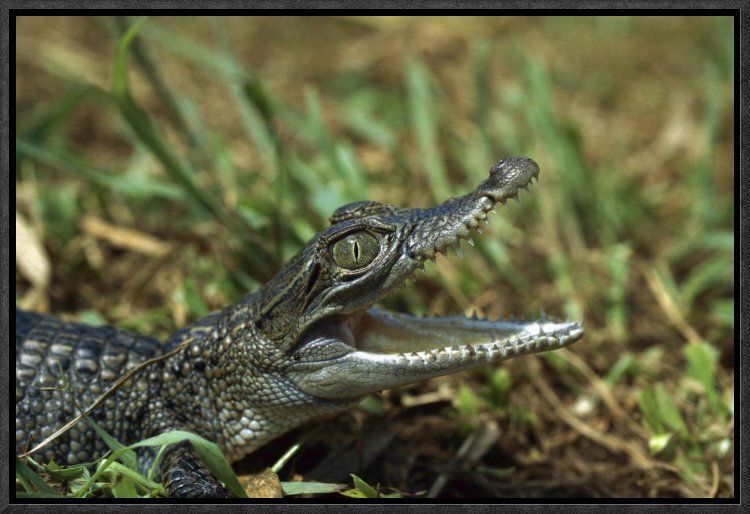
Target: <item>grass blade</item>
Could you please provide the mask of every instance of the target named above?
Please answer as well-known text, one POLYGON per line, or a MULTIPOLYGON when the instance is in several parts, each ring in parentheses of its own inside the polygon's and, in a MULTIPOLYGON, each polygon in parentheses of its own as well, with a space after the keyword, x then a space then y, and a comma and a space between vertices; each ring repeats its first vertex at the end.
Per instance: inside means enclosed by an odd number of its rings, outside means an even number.
POLYGON ((232 493, 241 498, 246 498, 245 493, 230 465, 217 445, 195 434, 179 430, 175 430, 141 441, 129 447, 132 449, 140 447, 153 446, 159 446, 169 444, 177 444, 185 441, 189 441, 203 462, 216 478, 222 481, 232 493))
POLYGON ((443 163, 442 155, 438 141, 438 123, 437 114, 439 110, 431 92, 432 80, 424 64, 412 57, 406 64, 406 83, 412 128, 417 144, 422 163, 428 176, 428 186, 432 194, 433 200, 441 200, 453 196, 443 163))
POLYGON ((199 207, 231 226, 228 215, 215 198, 207 193, 205 189, 199 187, 194 180, 192 171, 187 164, 180 161, 169 149, 153 121, 146 112, 137 105, 130 94, 127 77, 127 58, 128 48, 145 21, 145 17, 140 19, 130 27, 120 41, 113 71, 113 83, 112 94, 119 108, 122 115, 141 143, 145 145, 160 162, 172 178, 183 187, 194 206, 199 207))
POLYGON ((23 483, 27 493, 39 493, 47 495, 54 495, 55 497, 59 497, 51 487, 37 474, 26 465, 23 461, 16 459, 16 476, 23 483))

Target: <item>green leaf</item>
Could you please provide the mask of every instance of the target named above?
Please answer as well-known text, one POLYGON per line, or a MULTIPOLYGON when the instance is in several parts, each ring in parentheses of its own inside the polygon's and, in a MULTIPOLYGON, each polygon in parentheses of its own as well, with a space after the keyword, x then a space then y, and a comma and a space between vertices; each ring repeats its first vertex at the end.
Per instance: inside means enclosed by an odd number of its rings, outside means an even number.
POLYGON ((145 477, 138 472, 128 468, 114 461, 107 469, 105 474, 112 477, 116 487, 121 482, 129 482, 129 484, 123 485, 120 490, 121 497, 133 498, 138 496, 135 487, 137 486, 142 490, 163 495, 165 494, 164 487, 160 484, 153 481, 145 477))
POLYGON ((723 325, 733 329, 735 317, 734 299, 732 298, 718 301, 714 303, 711 309, 711 316, 723 325))
POLYGON ((88 416, 84 415, 84 418, 88 424, 92 427, 107 445, 109 449, 114 452, 120 450, 120 459, 129 469, 137 469, 137 457, 135 453, 123 445, 111 436, 92 419, 88 416))
POLYGON ((159 464, 160 464, 162 457, 168 446, 163 444, 159 449, 148 471, 146 479, 153 480, 160 468, 159 464))
POLYGON ((81 102, 85 97, 93 95, 102 96, 102 91, 94 87, 76 84, 51 105, 45 107, 41 113, 36 115, 28 122, 24 120, 24 125, 18 132, 24 140, 39 141, 45 138, 47 134, 54 133, 54 131, 59 130, 58 126, 70 116, 73 111, 81 102))
POLYGON ((327 494, 340 492, 347 487, 342 484, 323 483, 313 482, 281 482, 281 486, 284 496, 304 494, 327 494))
MULTIPOLYGON (((194 178, 195 173, 188 164, 183 162, 174 155, 155 124, 148 114, 136 104, 129 91, 127 76, 127 53, 130 45, 145 21, 145 16, 132 25, 121 39, 119 45, 113 71, 113 85, 112 94, 118 106, 123 117, 138 138, 161 163, 168 174, 183 187, 192 205, 202 209, 215 217, 228 227, 233 228, 233 223, 229 215, 217 198, 211 195, 205 187, 199 187, 194 178)), ((258 262, 259 268, 265 270, 266 264, 258 262)))
POLYGON ((656 392, 657 404, 663 420, 668 427, 674 430, 684 434, 687 430, 685 423, 679 410, 666 390, 661 384, 656 384, 656 392))
POLYGON ((692 307, 696 298, 703 292, 713 290, 721 290, 721 288, 731 289, 734 283, 734 260, 732 254, 718 254, 711 259, 704 262, 692 270, 690 274, 680 285, 680 303, 687 312, 692 307))
POLYGON ((495 407, 503 407, 507 406, 508 396, 512 387, 512 376, 506 367, 487 367, 487 374, 489 382, 487 392, 484 397, 495 407))
POLYGON ((354 489, 352 490, 342 492, 341 494, 352 497, 369 498, 379 498, 380 496, 378 492, 363 480, 354 474, 350 474, 353 480, 354 485, 354 489))
POLYGON ((116 498, 137 498, 138 496, 133 480, 126 476, 120 476, 115 479, 114 484, 112 488, 113 496, 116 498))
POLYGON ((650 426, 655 434, 662 434, 666 432, 665 428, 669 428, 684 435, 687 431, 687 427, 679 411, 669 395, 663 385, 658 383, 646 387, 641 391, 637 395, 638 404, 645 416, 647 422, 650 426))
POLYGON ((541 353, 540 357, 556 370, 562 373, 568 373, 572 366, 568 361, 559 355, 553 352, 541 353))
POLYGON ((501 480, 505 481, 512 477, 518 469, 514 466, 502 468, 497 467, 477 466, 477 471, 482 474, 494 479, 501 480))
POLYGON ((307 431, 298 439, 296 443, 289 448, 277 461, 271 468, 274 473, 278 474, 293 455, 309 441, 319 434, 320 428, 315 428, 307 431))
MULTIPOLYGON (((88 468, 84 466, 82 475, 75 479, 70 482, 70 491, 75 497, 82 488, 90 488, 93 484, 92 476, 88 468)), ((98 484, 95 489, 99 487, 98 484)))
MULTIPOLYGON (((96 472, 81 487, 76 493, 74 497, 83 497, 100 476, 106 472, 110 466, 114 465, 115 469, 128 470, 124 467, 119 469, 115 461, 125 452, 141 447, 159 446, 177 444, 185 441, 189 441, 202 461, 215 477, 224 483, 234 495, 240 498, 246 498, 246 495, 230 465, 217 445, 197 435, 185 431, 175 430, 155 436, 115 451, 102 463, 98 467, 96 472)), ((132 479, 138 475, 131 475, 132 479)), ((149 480, 143 476, 143 480, 149 480)))
POLYGON ((47 495, 53 495, 56 497, 60 497, 41 477, 27 466, 24 462, 19 459, 16 459, 16 476, 22 483, 27 493, 39 493, 47 495))
POLYGON ((264 89, 261 82, 257 79, 245 77, 241 66, 236 60, 226 32, 218 32, 224 65, 222 68, 224 81, 229 88, 236 105, 246 132, 249 138, 254 144, 260 155, 270 175, 277 175, 280 171, 277 160, 279 149, 275 135, 275 129, 272 122, 273 114, 273 100, 264 89))
POLYGON ((53 477, 62 481, 67 481, 76 479, 84 476, 86 469, 86 465, 75 465, 67 467, 61 467, 51 460, 45 467, 45 471, 53 477))
POLYGON ((649 385, 637 393, 636 397, 639 407, 645 418, 646 422, 654 433, 662 433, 665 431, 663 422, 659 413, 655 390, 653 385, 649 385))
POLYGON ((354 150, 349 144, 343 143, 336 143, 332 149, 337 170, 339 170, 348 196, 347 200, 362 200, 368 198, 367 187, 365 179, 366 174, 359 164, 354 150))
POLYGON ((201 293, 198 289, 194 281, 187 279, 177 288, 173 294, 173 298, 175 302, 181 305, 185 305, 191 313, 202 316, 208 313, 209 309, 203 300, 203 297, 201 293))
POLYGON ((636 361, 635 356, 630 352, 626 352, 621 355, 603 380, 610 387, 616 384, 623 375, 636 365, 636 361))
POLYGON ((379 117, 368 112, 362 109, 351 108, 345 111, 345 122, 348 128, 349 128, 358 135, 366 139, 375 145, 382 148, 393 149, 397 142, 397 137, 390 128, 379 117))
POLYGON ((437 118, 439 107, 432 94, 433 84, 432 77, 424 64, 415 58, 410 58, 406 65, 406 83, 412 128, 425 169, 429 179, 428 184, 434 200, 443 200, 452 196, 452 189, 445 170, 442 154, 438 138, 438 126, 439 122, 437 118))
POLYGON ((241 498, 245 498, 246 495, 230 465, 217 445, 195 434, 179 430, 175 430, 149 438, 133 445, 129 448, 135 448, 147 446, 157 446, 180 443, 184 441, 189 441, 203 462, 216 478, 223 482, 232 493, 241 498))
POLYGON ((719 356, 719 352, 711 344, 704 342, 696 344, 690 344, 684 347, 683 353, 687 361, 687 375, 701 383, 712 406, 719 407, 718 396, 715 387, 715 381, 717 364, 719 356))
POLYGON ((456 400, 456 407, 460 414, 470 420, 474 419, 479 414, 479 401, 474 391, 468 386, 462 383, 458 388, 456 400))
POLYGON ((376 395, 369 395, 359 402, 358 407, 366 412, 370 414, 379 415, 384 415, 385 411, 380 396, 376 395))
POLYGON ((608 265, 611 279, 611 285, 607 292, 608 307, 607 318, 607 323, 616 339, 620 341, 625 339, 627 335, 628 315, 628 305, 627 288, 630 274, 632 250, 628 245, 618 244, 608 248, 608 255, 605 261, 608 265))
POLYGON ((119 193, 137 198, 145 198, 152 197, 179 200, 184 198, 182 190, 169 184, 158 183, 147 177, 136 177, 126 176, 107 170, 98 169, 68 155, 49 151, 38 146, 31 142, 21 138, 16 138, 16 152, 27 156, 46 165, 60 170, 93 183, 99 184, 119 193))

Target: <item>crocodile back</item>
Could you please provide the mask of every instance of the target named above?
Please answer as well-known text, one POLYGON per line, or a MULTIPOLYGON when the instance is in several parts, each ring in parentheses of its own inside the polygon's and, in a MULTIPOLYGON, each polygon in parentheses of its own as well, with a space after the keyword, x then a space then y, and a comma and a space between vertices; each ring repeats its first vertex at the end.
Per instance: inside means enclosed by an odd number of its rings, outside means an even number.
MULTIPOLYGON (((16 453, 32 448, 93 403, 126 372, 146 360, 162 353, 161 343, 155 339, 109 326, 95 327, 77 323, 67 323, 48 316, 16 310, 16 453)), ((150 397, 158 393, 158 380, 149 380, 149 374, 153 375, 160 366, 156 366, 151 370, 137 373, 91 413, 91 417, 112 436, 124 443, 134 442, 140 438, 138 431, 150 397)), ((88 461, 102 454, 108 448, 85 421, 81 421, 41 450, 35 457, 43 462, 53 459, 57 462, 71 464, 88 461)))

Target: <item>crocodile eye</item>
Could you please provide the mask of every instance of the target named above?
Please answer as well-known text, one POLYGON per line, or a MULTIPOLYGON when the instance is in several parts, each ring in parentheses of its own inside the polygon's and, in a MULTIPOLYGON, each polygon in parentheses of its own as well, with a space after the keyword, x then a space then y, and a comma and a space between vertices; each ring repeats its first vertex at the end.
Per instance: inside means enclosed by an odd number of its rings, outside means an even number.
POLYGON ((332 257, 336 265, 348 270, 357 270, 365 267, 371 263, 377 256, 380 250, 378 240, 373 236, 366 232, 359 232, 350 235, 334 243, 331 248, 332 257))

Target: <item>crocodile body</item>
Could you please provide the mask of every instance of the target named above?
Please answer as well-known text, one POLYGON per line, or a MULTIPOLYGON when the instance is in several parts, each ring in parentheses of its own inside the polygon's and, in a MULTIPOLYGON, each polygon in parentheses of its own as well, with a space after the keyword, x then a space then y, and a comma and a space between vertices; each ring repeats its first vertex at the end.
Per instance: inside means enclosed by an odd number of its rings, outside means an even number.
MULTIPOLYGON (((584 333, 580 322, 480 320, 464 318, 417 318, 372 307, 438 254, 466 239, 495 206, 517 196, 538 175, 538 165, 526 157, 500 160, 474 191, 432 208, 407 209, 374 202, 357 202, 335 210, 330 226, 317 235, 261 289, 173 334, 165 342, 111 327, 91 327, 19 310, 16 314, 16 454, 39 443, 96 400, 126 372, 155 357, 169 355, 141 369, 93 410, 90 416, 119 441, 127 444, 171 429, 191 431, 217 443, 231 461, 238 460, 270 440, 311 419, 347 410, 369 393, 498 362, 519 355, 558 348, 578 340, 584 333), (61 371, 69 385, 66 391, 61 371)), ((227 493, 206 471, 189 447, 179 446, 164 457, 163 480, 169 493, 176 496, 221 496, 227 493)), ((89 461, 108 450, 86 422, 80 422, 38 450, 36 460, 70 464, 89 461)), ((149 466, 153 454, 141 454, 143 468, 149 466)))

